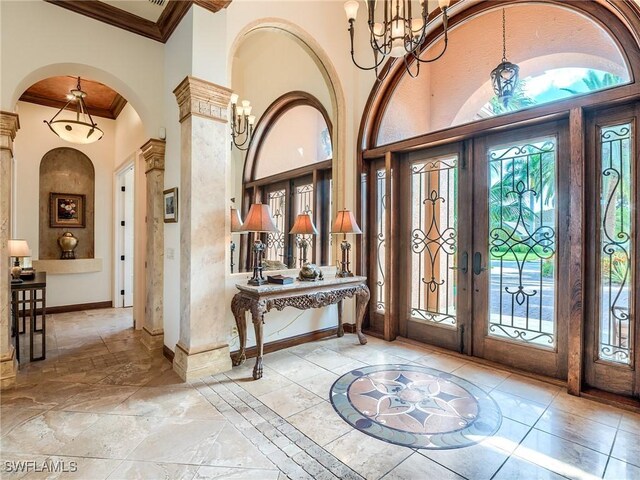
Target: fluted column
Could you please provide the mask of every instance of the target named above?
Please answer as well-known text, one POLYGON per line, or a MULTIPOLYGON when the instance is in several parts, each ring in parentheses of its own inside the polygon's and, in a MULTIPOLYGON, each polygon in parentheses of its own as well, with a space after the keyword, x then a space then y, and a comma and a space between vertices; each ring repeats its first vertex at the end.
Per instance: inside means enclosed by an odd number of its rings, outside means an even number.
POLYGON ((229 370, 231 366, 225 319, 228 315, 228 306, 225 301, 226 251, 228 247, 228 238, 224 235, 228 214, 224 195, 228 165, 229 141, 226 125, 231 91, 218 85, 192 77, 186 77, 174 91, 179 106, 181 129, 180 232, 181 247, 180 338, 175 348, 174 369, 183 379, 189 380, 229 370))
POLYGON ((163 316, 164 249, 164 233, 163 200, 165 153, 165 140, 151 139, 141 147, 145 161, 147 212, 146 233, 146 261, 145 282, 146 288, 144 325, 141 339, 143 344, 150 350, 163 347, 164 343, 163 316))
POLYGON ((2 386, 9 386, 14 382, 17 371, 17 362, 15 356, 15 350, 11 341, 10 281, 10 260, 8 256, 8 243, 10 232, 12 176, 13 141, 19 126, 18 116, 12 113, 0 112, 0 382, 2 386))

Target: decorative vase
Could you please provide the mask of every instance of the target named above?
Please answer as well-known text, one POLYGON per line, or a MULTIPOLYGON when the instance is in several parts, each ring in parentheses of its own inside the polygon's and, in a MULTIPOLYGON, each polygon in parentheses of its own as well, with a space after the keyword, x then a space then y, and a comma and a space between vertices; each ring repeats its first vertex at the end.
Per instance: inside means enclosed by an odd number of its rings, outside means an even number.
POLYGON ((74 251, 78 243, 78 239, 70 232, 65 232, 62 236, 58 238, 58 244, 62 251, 61 259, 75 259, 75 255, 74 251))

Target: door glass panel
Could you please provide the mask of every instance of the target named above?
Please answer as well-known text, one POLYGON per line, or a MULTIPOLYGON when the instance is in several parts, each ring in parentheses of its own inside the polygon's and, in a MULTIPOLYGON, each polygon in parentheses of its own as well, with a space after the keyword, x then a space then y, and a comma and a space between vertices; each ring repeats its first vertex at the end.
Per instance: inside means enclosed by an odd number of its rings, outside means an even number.
POLYGON ((452 267, 456 266, 457 243, 457 213, 458 155, 454 155, 417 162, 411 165, 411 262, 411 318, 418 321, 450 327, 457 328, 456 315, 456 272, 452 267))
POLYGON ((599 359, 626 364, 630 364, 630 352, 632 348, 632 323, 630 290, 631 286, 632 247, 631 242, 632 222, 632 172, 631 165, 632 151, 631 124, 626 124, 603 127, 600 132, 601 147, 600 190, 600 218, 598 223, 600 230, 600 301, 599 328, 599 359))
POLYGON ((375 271, 376 278, 374 296, 375 294, 375 312, 384 313, 385 309, 385 291, 386 253, 386 240, 385 236, 386 226, 386 214, 385 214, 387 198, 386 197, 386 172, 385 168, 376 170, 376 202, 375 206, 376 218, 375 229, 376 235, 375 242, 376 246, 375 251, 376 258, 375 271))
POLYGON ((280 189, 268 193, 268 202, 275 225, 277 228, 277 232, 271 232, 267 234, 267 247, 265 257, 266 259, 279 261, 287 263, 285 256, 285 223, 286 201, 286 189, 280 189))
POLYGON ((555 297, 556 235, 556 160, 557 140, 553 137, 517 143, 490 149, 488 153, 489 169, 489 263, 490 287, 488 336, 505 338, 520 342, 550 347, 555 345, 555 297))
MULTIPOLYGON (((295 186, 295 192, 294 205, 295 213, 294 222, 298 215, 305 213, 309 214, 313 220, 314 218, 313 206, 314 194, 313 183, 295 186)), ((312 262, 315 254, 314 249, 314 244, 312 235, 295 234, 294 239, 297 248, 294 249, 294 257, 292 258, 289 266, 294 268, 297 264, 302 269, 304 254, 303 250, 306 249, 306 259, 312 262), (298 254, 299 258, 296 259, 295 254, 298 254)))

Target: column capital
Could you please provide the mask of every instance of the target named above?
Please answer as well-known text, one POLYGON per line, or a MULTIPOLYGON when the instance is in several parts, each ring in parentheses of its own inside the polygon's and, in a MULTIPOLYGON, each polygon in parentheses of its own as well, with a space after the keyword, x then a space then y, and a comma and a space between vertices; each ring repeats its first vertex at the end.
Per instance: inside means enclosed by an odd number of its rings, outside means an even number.
POLYGON ((173 91, 176 97, 179 107, 181 124, 187 118, 192 115, 199 116, 226 123, 228 120, 228 107, 232 91, 229 89, 210 82, 193 77, 187 76, 173 91))
POLYGON ((10 112, 0 111, 0 150, 8 150, 12 152, 13 141, 19 128, 20 128, 19 119, 18 115, 10 112))
POLYGON ((164 170, 165 160, 165 150, 166 144, 165 140, 157 139, 152 138, 141 147, 142 153, 146 164, 145 173, 148 173, 153 170, 164 170))

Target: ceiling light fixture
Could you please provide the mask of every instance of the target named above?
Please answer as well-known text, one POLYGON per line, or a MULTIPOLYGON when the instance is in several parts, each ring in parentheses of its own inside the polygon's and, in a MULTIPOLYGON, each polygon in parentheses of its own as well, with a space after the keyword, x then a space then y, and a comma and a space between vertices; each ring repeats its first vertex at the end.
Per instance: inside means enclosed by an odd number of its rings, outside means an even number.
POLYGON ((420 64, 434 62, 443 56, 448 46, 448 16, 447 12, 451 0, 437 0, 441 11, 444 33, 444 45, 442 51, 434 57, 429 59, 420 58, 423 44, 427 36, 427 25, 429 16, 428 5, 428 0, 419 0, 420 6, 419 12, 415 17, 412 13, 412 0, 366 0, 368 15, 368 27, 370 35, 370 42, 374 55, 374 64, 370 67, 363 67, 356 62, 354 52, 354 29, 359 5, 356 0, 349 0, 344 5, 349 27, 352 60, 355 65, 362 70, 374 70, 378 75, 378 68, 387 57, 398 58, 403 57, 406 70, 411 77, 418 77, 420 64), (411 71, 411 63, 416 63, 415 72, 411 71), (379 3, 383 7, 377 9, 379 3))
POLYGON ((87 108, 84 100, 86 93, 81 90, 80 81, 80 77, 78 77, 77 88, 71 90, 67 97, 68 101, 53 117, 50 121, 44 121, 54 133, 62 139, 69 142, 79 144, 89 144, 101 139, 104 133, 93 120, 87 108), (71 102, 76 102, 76 114, 75 119, 55 119, 64 111, 65 111, 71 102))
POLYGON ((519 66, 508 61, 506 57, 506 23, 505 10, 503 7, 502 12, 502 27, 503 49, 503 55, 501 63, 491 72, 491 80, 494 91, 499 100, 503 103, 504 107, 507 107, 513 95, 518 83, 519 75, 519 66))
POLYGON ((230 120, 231 128, 232 143, 231 147, 235 146, 238 150, 245 151, 248 149, 253 132, 253 127, 255 123, 256 117, 251 115, 252 107, 247 99, 241 102, 241 106, 237 106, 239 96, 235 93, 231 95, 231 116, 230 120))

